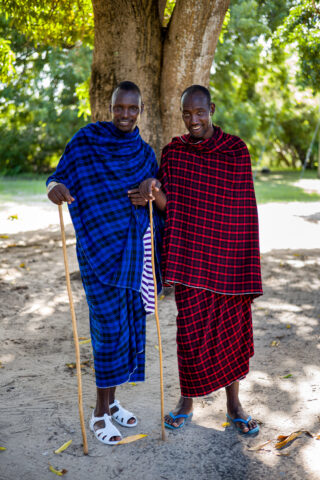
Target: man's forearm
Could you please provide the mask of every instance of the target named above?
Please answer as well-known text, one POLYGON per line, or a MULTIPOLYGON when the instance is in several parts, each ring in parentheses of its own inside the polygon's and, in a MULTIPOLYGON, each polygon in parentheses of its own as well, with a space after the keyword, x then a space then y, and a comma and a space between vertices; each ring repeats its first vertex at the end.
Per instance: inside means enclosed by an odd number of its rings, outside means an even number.
POLYGON ((153 191, 154 201, 156 205, 157 208, 161 211, 165 211, 167 202, 167 200, 166 196, 162 190, 158 190, 160 191, 153 191))

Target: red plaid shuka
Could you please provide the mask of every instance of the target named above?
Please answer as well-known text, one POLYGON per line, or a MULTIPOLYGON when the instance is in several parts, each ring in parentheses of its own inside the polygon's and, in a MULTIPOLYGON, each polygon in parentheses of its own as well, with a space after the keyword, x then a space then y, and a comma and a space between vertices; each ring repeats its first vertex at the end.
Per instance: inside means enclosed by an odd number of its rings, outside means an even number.
POLYGON ((190 135, 174 138, 171 143, 164 148, 158 178, 167 197, 166 223, 164 232, 162 266, 163 280, 168 283, 182 283, 189 286, 208 289, 220 294, 233 295, 250 294, 257 296, 262 294, 260 264, 257 209, 252 178, 250 157, 246 146, 240 138, 224 133, 219 127, 215 127, 211 138, 198 143, 192 143, 190 135))
POLYGON ((177 283, 175 290, 176 302, 178 310, 177 323, 177 348, 181 395, 185 397, 195 397, 207 395, 220 388, 225 387, 245 376, 249 370, 249 359, 254 354, 251 313, 251 296, 227 296, 217 294, 208 290, 191 288, 177 283))
POLYGON ((252 178, 250 157, 246 146, 240 138, 225 133, 218 127, 214 127, 213 137, 196 143, 189 135, 174 138, 171 143, 164 148, 158 178, 167 197, 166 221, 163 244, 162 271, 164 283, 176 283, 176 300, 178 309, 177 326, 178 362, 182 396, 190 397, 206 395, 245 376, 249 369, 249 359, 253 354, 251 303, 253 298, 262 294, 257 209, 252 178))

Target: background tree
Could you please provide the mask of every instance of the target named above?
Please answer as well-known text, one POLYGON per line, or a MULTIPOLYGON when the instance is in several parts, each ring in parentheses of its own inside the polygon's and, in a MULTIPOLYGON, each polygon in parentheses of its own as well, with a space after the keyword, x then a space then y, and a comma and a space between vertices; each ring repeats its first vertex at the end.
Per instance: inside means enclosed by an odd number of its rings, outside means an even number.
POLYGON ((158 151, 174 135, 180 133, 182 128, 179 101, 179 97, 185 87, 193 83, 209 84, 209 75, 216 46, 229 0, 177 0, 173 6, 170 19, 165 27, 164 10, 166 2, 150 0, 131 1, 127 0, 119 0, 115 9, 113 0, 93 0, 95 34, 90 95, 93 120, 108 119, 106 106, 108 105, 112 90, 115 84, 124 79, 130 79, 142 87, 146 110, 141 122, 144 136, 158 151))
MULTIPOLYGON (((297 58, 297 48, 296 37, 290 37, 286 30, 292 23, 292 15, 297 12, 296 2, 278 1, 234 0, 231 4, 217 48, 210 83, 213 97, 217 104, 215 121, 227 131, 235 133, 243 138, 248 144, 254 161, 258 161, 264 153, 264 161, 276 166, 299 167, 304 160, 318 120, 318 107, 315 95, 320 87, 308 75, 302 56, 297 58)), ((319 24, 316 29, 317 12, 310 9, 311 1, 302 3, 309 3, 307 31, 315 37, 316 32, 320 35, 319 24), (313 23, 309 20, 313 14, 313 23)), ((314 77, 320 74, 319 57, 309 54, 308 59, 313 62, 314 77)), ((308 44, 311 52, 311 37, 306 35, 308 44)), ((314 148, 313 159, 317 155, 314 148)))
MULTIPOLYGON (((175 134, 181 132, 182 127, 179 112, 179 95, 186 86, 196 82, 208 85, 210 69, 223 20, 230 0, 180 0, 168 2, 161 0, 120 0, 116 2, 109 0, 93 0, 94 26, 94 46, 90 93, 92 116, 93 121, 109 119, 108 106, 113 88, 120 80, 129 79, 135 82, 141 87, 147 108, 141 122, 145 139, 151 143, 159 153, 161 147, 175 134)), ((88 41, 92 19, 88 0, 66 1, 4 1, 6 11, 18 29, 22 31, 38 45, 48 41, 50 45, 71 46, 80 40, 88 41)))
POLYGON ((3 16, 0 19, 0 32, 6 39, 8 47, 14 51, 14 59, 9 68, 3 72, 3 76, 10 77, 10 81, 3 83, 0 92, 0 172, 5 173, 11 173, 43 171, 49 168, 53 161, 57 161, 67 142, 79 128, 86 123, 85 119, 79 119, 78 110, 78 99, 76 94, 77 86, 81 92, 81 88, 87 77, 91 62, 91 48, 79 45, 72 49, 53 48, 45 45, 37 46, 14 28, 10 26, 3 16))
MULTIPOLYGON (((142 86, 146 107, 142 122, 143 135, 158 149, 174 135, 183 131, 179 110, 179 96, 184 87, 195 82, 207 84, 211 71, 210 88, 218 106, 213 120, 228 132, 238 134, 247 141, 255 163, 262 158, 273 165, 300 166, 305 157, 319 115, 316 97, 320 83, 319 46, 320 28, 319 3, 312 0, 233 0, 225 19, 212 66, 212 60, 227 2, 174 0, 121 0, 116 3, 104 0, 75 0, 0 0, 0 7, 7 19, 0 29, 0 88, 1 170, 13 171, 44 168, 61 154, 64 145, 74 132, 90 119, 89 89, 90 81, 89 61, 95 38, 95 45, 91 83, 92 120, 108 119, 108 105, 112 89, 118 81, 128 77, 142 86)), ((310 162, 315 163, 315 148, 310 162)))

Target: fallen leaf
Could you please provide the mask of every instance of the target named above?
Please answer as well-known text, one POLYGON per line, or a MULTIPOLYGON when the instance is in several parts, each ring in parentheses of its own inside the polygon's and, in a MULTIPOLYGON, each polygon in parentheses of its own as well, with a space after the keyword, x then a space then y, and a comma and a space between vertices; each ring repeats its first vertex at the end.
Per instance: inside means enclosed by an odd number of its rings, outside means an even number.
POLYGON ((69 441, 65 443, 56 450, 53 452, 56 454, 58 454, 62 452, 68 448, 72 442, 72 440, 69 440, 69 441))
POLYGON ((123 439, 117 443, 117 445, 126 444, 134 442, 143 438, 147 436, 147 434, 139 434, 131 436, 130 436, 123 439))
POLYGON ((7 235, 0 235, 0 238, 4 239, 8 239, 10 237, 7 235))
POLYGON ((221 425, 222 427, 226 427, 230 426, 230 423, 228 422, 223 422, 221 425))
POLYGON ((320 440, 320 434, 317 434, 315 438, 316 440, 320 440))
POLYGON ((26 267, 25 263, 20 263, 19 267, 21 268, 25 268, 26 267))
POLYGON ((290 454, 290 452, 279 452, 278 451, 277 456, 289 456, 290 454))
POLYGON ((292 374, 288 374, 282 377, 283 378, 285 379, 290 378, 294 376, 292 374))
POLYGON ((288 323, 286 326, 287 329, 290 329, 291 327, 290 323, 289 325, 288 323))
POLYGON ((265 442, 264 443, 257 446, 248 448, 249 451, 257 451, 261 450, 267 445, 273 441, 271 440, 269 440, 265 442))
POLYGON ((0 451, 5 451, 6 449, 6 447, 0 447, 0 451))
MULTIPOLYGON (((68 368, 72 369, 75 369, 76 367, 76 363, 67 363, 65 364, 68 368)), ((80 368, 85 368, 85 365, 84 364, 80 364, 80 368)))
POLYGON ((165 295, 161 295, 159 298, 160 301, 164 299, 165 299, 165 295))
POLYGON ((159 346, 158 345, 154 345, 157 350, 159 350, 159 346))
POLYGON ((287 436, 279 435, 277 438, 278 442, 275 444, 275 448, 278 449, 280 449, 292 442, 297 438, 303 433, 313 438, 313 433, 312 435, 309 431, 303 430, 298 431, 294 432, 287 436))
POLYGON ((275 340, 271 342, 270 346, 273 347, 278 347, 280 343, 280 341, 276 340, 275 340))
POLYGON ((134 386, 136 386, 138 384, 134 382, 129 382, 129 385, 134 386))
POLYGON ((18 216, 16 213, 15 215, 10 215, 8 218, 8 220, 14 221, 12 220, 18 220, 18 216))
POLYGON ((58 470, 54 469, 50 464, 49 466, 49 470, 53 473, 54 473, 59 476, 62 476, 67 473, 67 470, 65 469, 58 470))
POLYGON ((81 336, 77 338, 80 340, 85 340, 89 337, 86 337, 82 336, 81 338, 81 336))
POLYGON ((74 363, 68 363, 64 364, 69 368, 72 369, 76 368, 76 364, 74 363))
POLYGON ((87 344, 91 342, 91 339, 85 339, 87 340, 83 340, 79 341, 79 345, 87 344))
POLYGON ((17 246, 15 243, 13 244, 9 244, 8 243, 7 248, 12 248, 17 246))

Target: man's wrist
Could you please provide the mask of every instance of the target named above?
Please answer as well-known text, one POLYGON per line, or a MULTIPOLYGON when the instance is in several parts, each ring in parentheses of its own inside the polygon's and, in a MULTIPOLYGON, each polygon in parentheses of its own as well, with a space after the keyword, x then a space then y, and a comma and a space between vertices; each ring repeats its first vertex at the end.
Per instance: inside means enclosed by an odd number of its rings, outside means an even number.
POLYGON ((57 182, 54 181, 50 182, 47 186, 47 194, 56 186, 60 184, 61 184, 61 182, 57 182))

